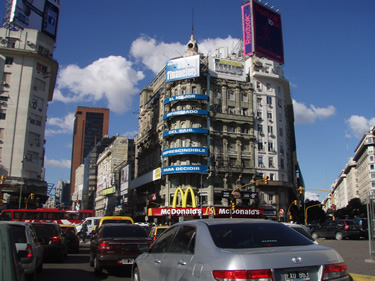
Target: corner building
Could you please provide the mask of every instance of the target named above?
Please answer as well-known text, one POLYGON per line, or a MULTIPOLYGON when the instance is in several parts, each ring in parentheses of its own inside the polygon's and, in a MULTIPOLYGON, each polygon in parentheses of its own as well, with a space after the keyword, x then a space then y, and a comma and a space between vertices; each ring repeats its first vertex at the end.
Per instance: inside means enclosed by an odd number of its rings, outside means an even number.
POLYGON ((208 57, 198 53, 198 46, 193 35, 187 45, 184 57, 174 60, 189 65, 194 58, 198 58, 199 73, 196 77, 171 80, 167 73, 168 63, 149 86, 140 93, 139 134, 135 137, 136 149, 135 175, 137 179, 131 187, 133 191, 133 202, 137 202, 137 216, 147 215, 147 219, 157 223, 163 223, 169 220, 176 221, 178 216, 193 218, 213 216, 218 217, 266 217, 274 219, 287 220, 283 216, 279 216, 279 209, 287 210, 290 202, 296 197, 297 180, 297 165, 294 140, 293 113, 288 81, 284 79, 281 64, 255 56, 244 58, 242 50, 229 55, 225 48, 218 49, 216 55, 208 57), (230 194, 236 189, 233 200, 236 209, 231 208, 230 194), (161 173, 160 178, 151 177, 160 167, 161 173), (262 179, 267 175, 270 180, 266 185, 262 179), (145 205, 147 201, 147 214, 143 212, 145 205))

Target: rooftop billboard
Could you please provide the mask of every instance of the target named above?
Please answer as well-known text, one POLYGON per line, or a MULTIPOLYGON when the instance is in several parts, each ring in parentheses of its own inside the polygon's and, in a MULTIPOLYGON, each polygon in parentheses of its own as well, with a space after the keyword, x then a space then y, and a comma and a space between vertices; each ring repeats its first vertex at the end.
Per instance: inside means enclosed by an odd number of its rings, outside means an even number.
POLYGON ((260 3, 254 0, 242 5, 243 35, 245 56, 256 53, 275 61, 284 64, 284 60, 283 41, 282 32, 281 15, 275 11, 260 3))
POLYGON ((166 81, 168 82, 185 79, 196 77, 199 77, 200 73, 200 59, 199 55, 194 55, 196 56, 190 56, 176 59, 167 61, 166 68, 166 81))
POLYGON ((22 28, 26 28, 35 29, 44 33, 56 40, 57 29, 61 0, 13 0, 12 5, 10 20, 10 22, 22 28))

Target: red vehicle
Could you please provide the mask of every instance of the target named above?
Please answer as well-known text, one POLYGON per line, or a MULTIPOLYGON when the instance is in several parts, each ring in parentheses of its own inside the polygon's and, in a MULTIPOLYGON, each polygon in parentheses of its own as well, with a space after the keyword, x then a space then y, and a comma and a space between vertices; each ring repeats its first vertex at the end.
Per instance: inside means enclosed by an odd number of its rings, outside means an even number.
POLYGON ((54 208, 39 208, 37 209, 8 209, 2 210, 1 215, 2 219, 7 218, 7 220, 29 222, 55 222, 58 224, 65 224, 63 225, 72 224, 78 224, 88 217, 94 216, 94 210, 81 210, 77 211, 67 210, 61 210, 54 208))

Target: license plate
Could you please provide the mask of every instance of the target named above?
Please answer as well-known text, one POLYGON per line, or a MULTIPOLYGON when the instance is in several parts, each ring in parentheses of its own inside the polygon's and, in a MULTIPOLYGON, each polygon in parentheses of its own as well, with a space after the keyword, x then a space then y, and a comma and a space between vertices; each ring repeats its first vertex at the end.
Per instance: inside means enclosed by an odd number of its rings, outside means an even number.
POLYGON ((133 264, 134 263, 134 259, 123 259, 122 262, 122 264, 133 264))
POLYGON ((310 280, 310 277, 308 272, 306 271, 292 271, 290 272, 286 272, 285 275, 285 280, 288 281, 303 281, 310 280))

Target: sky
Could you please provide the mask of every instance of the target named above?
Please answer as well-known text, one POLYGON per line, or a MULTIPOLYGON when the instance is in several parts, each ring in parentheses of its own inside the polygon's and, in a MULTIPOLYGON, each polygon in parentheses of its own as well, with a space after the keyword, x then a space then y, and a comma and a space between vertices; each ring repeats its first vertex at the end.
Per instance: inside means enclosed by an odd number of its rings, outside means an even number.
MULTIPOLYGON (((139 94, 163 67, 167 60, 184 54, 186 44, 189 40, 193 28, 200 52, 206 55, 214 52, 217 47, 228 46, 229 50, 237 45, 242 35, 241 12, 241 0, 161 0, 150 1, 128 0, 124 1, 108 0, 62 0, 54 58, 60 64, 52 102, 48 105, 46 132, 45 157, 46 181, 56 186, 59 180, 69 181, 74 113, 77 106, 105 107, 110 109, 109 136, 119 135, 134 138, 138 131, 139 94)), ((283 67, 285 78, 289 80, 294 107, 297 156, 309 198, 323 200, 329 192, 316 190, 329 190, 354 152, 362 137, 375 123, 375 49, 374 22, 375 0, 363 0, 359 2, 346 0, 264 0, 260 2, 281 13, 285 63, 283 67)), ((0 14, 3 14, 4 7, 1 1, 0 14)))

